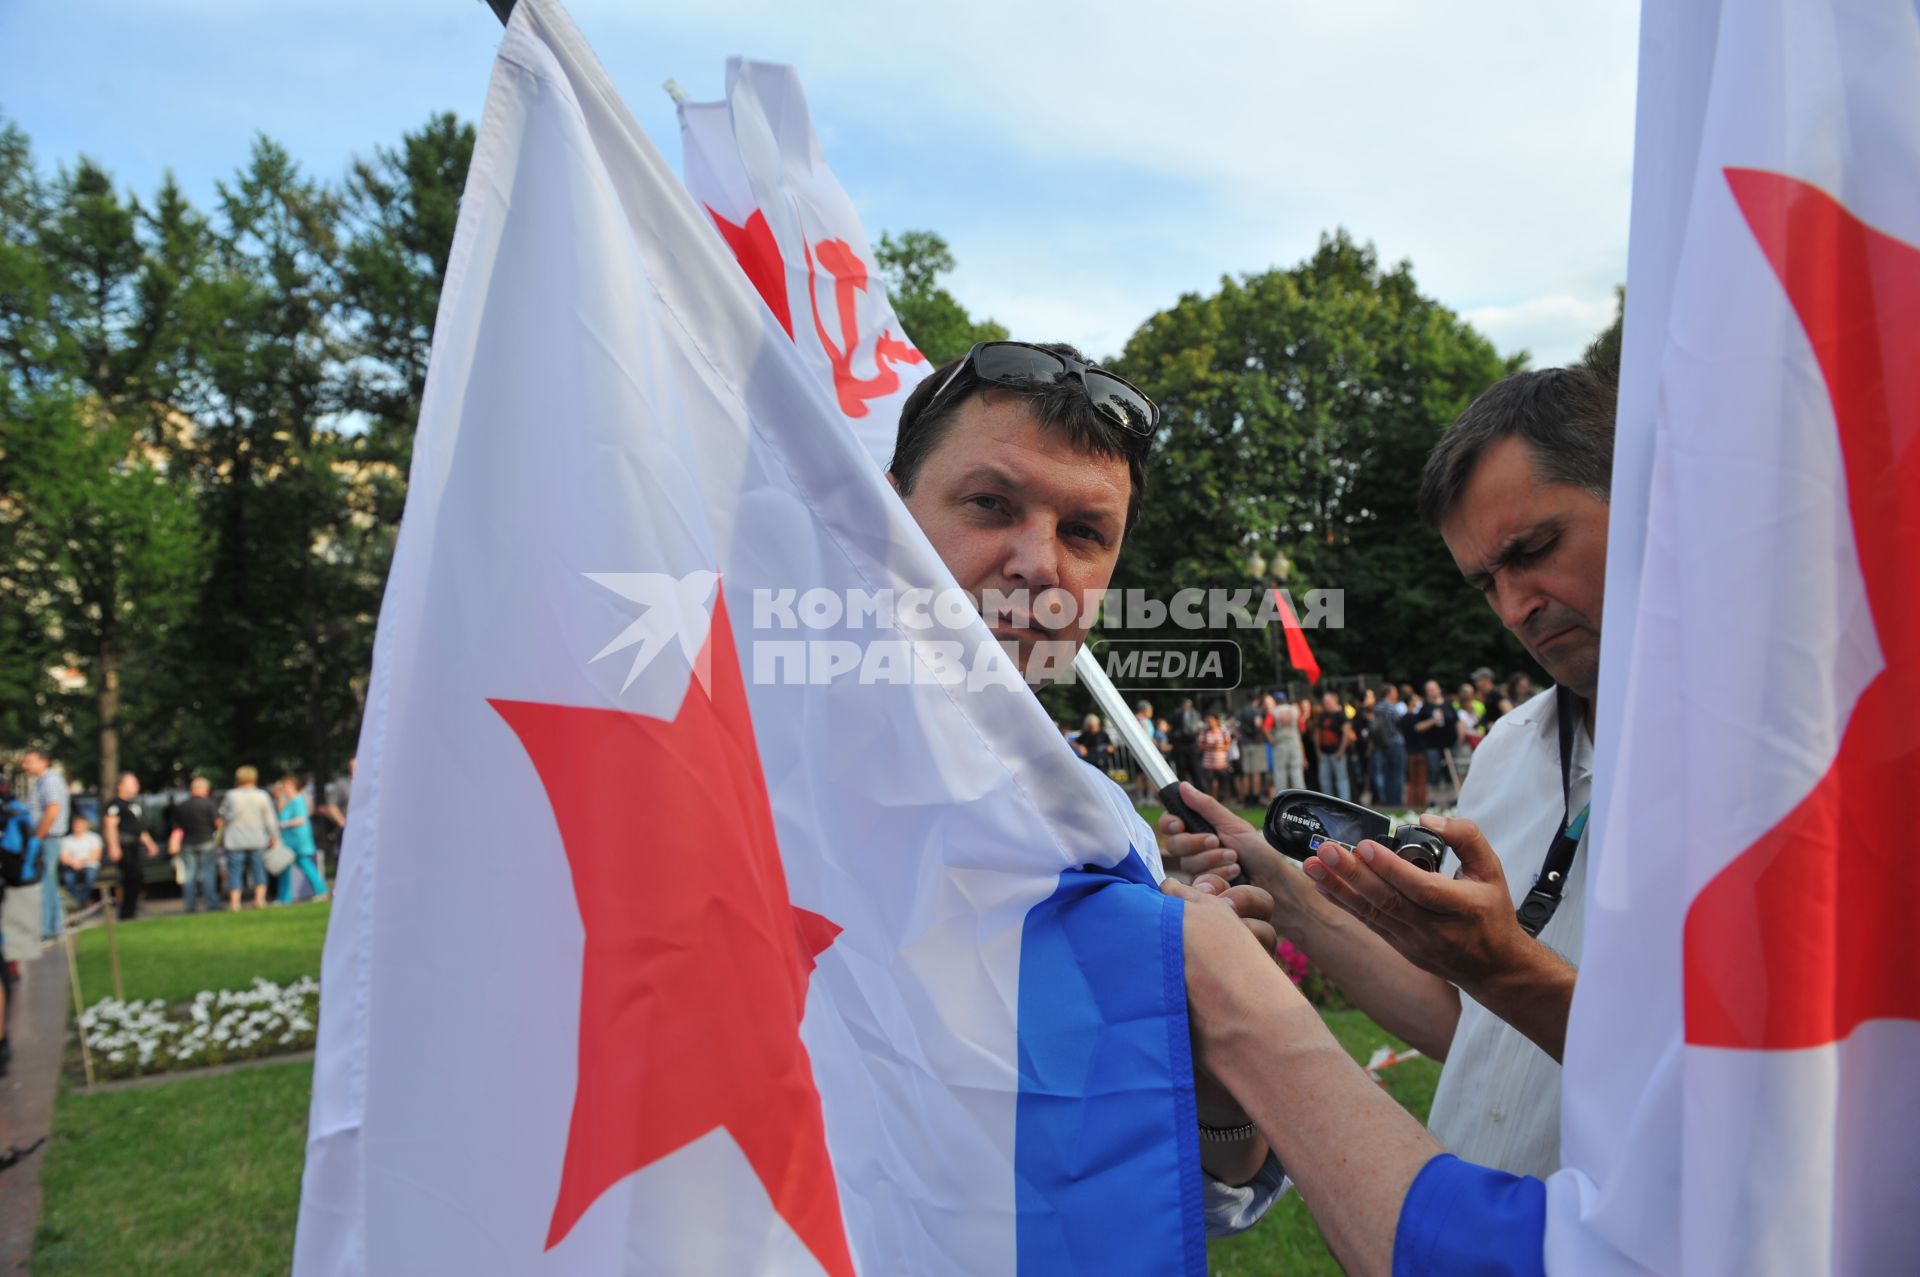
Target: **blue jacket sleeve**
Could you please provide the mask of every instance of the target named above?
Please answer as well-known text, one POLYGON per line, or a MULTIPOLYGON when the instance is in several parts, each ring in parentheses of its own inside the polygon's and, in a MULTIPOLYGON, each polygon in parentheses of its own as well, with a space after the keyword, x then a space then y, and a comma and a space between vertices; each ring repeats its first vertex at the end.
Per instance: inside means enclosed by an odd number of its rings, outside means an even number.
POLYGON ((1544 1277, 1545 1185, 1541 1180, 1509 1174, 1461 1161, 1450 1154, 1439 1154, 1425 1165, 1410 1187, 1401 1212, 1394 1240, 1393 1277, 1544 1277))

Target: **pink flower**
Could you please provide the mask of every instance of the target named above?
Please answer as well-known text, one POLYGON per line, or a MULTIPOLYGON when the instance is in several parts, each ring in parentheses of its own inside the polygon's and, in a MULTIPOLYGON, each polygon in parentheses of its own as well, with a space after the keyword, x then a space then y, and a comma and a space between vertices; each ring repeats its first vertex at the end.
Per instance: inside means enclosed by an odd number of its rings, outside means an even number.
POLYGON ((1309 960, 1306 954, 1284 938, 1279 940, 1275 952, 1275 956, 1297 987, 1303 983, 1309 971, 1309 960))

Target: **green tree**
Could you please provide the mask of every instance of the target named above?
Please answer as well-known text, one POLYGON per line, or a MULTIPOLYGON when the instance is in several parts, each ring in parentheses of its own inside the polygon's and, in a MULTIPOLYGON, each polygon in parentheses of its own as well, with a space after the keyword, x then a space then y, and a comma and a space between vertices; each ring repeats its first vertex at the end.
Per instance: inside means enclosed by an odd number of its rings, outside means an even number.
POLYGON ((96 400, 41 395, 0 426, 16 492, 26 512, 12 544, 28 565, 38 604, 65 648, 75 653, 88 673, 93 697, 86 717, 98 738, 97 776, 104 788, 121 769, 121 697, 123 662, 173 625, 190 608, 203 570, 204 545, 192 495, 146 460, 137 459, 131 431, 99 412, 96 400))
POLYGON ((889 298, 910 340, 936 366, 966 353, 976 342, 1007 339, 1009 331, 991 319, 976 321, 948 291, 939 285, 940 277, 953 271, 956 262, 944 239, 932 231, 914 230, 902 233, 897 241, 884 231, 874 253, 889 289, 889 298))
POLYGON ((9 564, 27 588, 26 610, 40 626, 42 661, 50 645, 85 669, 92 697, 84 715, 97 739, 98 774, 107 782, 122 767, 122 679, 128 659, 143 660, 165 644, 171 621, 190 605, 201 561, 199 532, 187 492, 169 470, 165 440, 181 352, 188 345, 177 304, 184 244, 167 236, 185 206, 170 183, 162 190, 157 216, 117 194, 107 173, 84 159, 41 190, 31 236, 38 278, 16 294, 29 302, 8 316, 16 365, 9 370, 6 419, 9 494, 20 514, 9 536, 9 564))
POLYGON ((191 411, 197 425, 192 457, 204 518, 214 540, 211 573, 192 635, 197 658, 186 680, 208 747, 223 765, 248 760, 265 767, 294 762, 319 772, 341 757, 341 737, 354 717, 351 688, 361 647, 350 639, 348 621, 360 610, 347 599, 334 553, 346 510, 336 466, 343 346, 337 323, 340 202, 335 194, 303 174, 284 149, 261 137, 246 167, 220 187, 213 262, 195 296, 200 358, 191 411))
POLYGON ((1618 377, 1621 364, 1621 346, 1624 317, 1624 286, 1616 286, 1616 314, 1611 324, 1594 337, 1585 349, 1580 362, 1588 368, 1618 377))
MULTIPOLYGON (((1308 635, 1324 672, 1458 679, 1480 662, 1521 666, 1525 655, 1481 602, 1464 589, 1442 541, 1413 514, 1421 466, 1434 441, 1473 396, 1524 361, 1524 354, 1503 359, 1486 339, 1418 289, 1409 263, 1383 269, 1374 250, 1339 232, 1323 238, 1313 257, 1295 267, 1225 280, 1212 296, 1189 295, 1142 326, 1128 344, 1119 369, 1161 403, 1164 415, 1140 523, 1130 539, 1115 583, 1160 594, 1182 587, 1251 588, 1246 563, 1253 551, 1290 556, 1295 601, 1314 587, 1344 591, 1344 626, 1308 635)), ((1269 643, 1254 631, 1239 632, 1251 686, 1281 675, 1269 664, 1269 643)))
POLYGON ((346 240, 342 250, 340 286, 352 365, 345 388, 345 407, 366 421, 366 429, 356 438, 355 451, 370 463, 385 463, 394 477, 378 488, 379 507, 369 511, 383 524, 396 526, 404 497, 404 477, 423 396, 435 317, 451 251, 460 200, 475 142, 475 128, 444 112, 405 136, 398 149, 378 148, 371 160, 356 161, 349 175, 345 199, 346 240))

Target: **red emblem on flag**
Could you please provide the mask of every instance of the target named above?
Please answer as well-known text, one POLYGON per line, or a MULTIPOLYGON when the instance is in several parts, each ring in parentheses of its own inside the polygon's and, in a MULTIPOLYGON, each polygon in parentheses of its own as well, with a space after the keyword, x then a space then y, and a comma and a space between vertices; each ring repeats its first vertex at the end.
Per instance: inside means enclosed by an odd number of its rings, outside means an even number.
POLYGON ((850 418, 864 417, 868 411, 866 400, 894 395, 903 383, 892 365, 925 363, 925 357, 910 344, 884 329, 876 339, 874 351, 875 375, 864 379, 853 372, 853 360, 859 340, 858 295, 866 291, 871 281, 864 262, 844 239, 828 239, 807 250, 809 296, 817 336, 829 358, 839 407, 850 418), (833 288, 841 341, 837 347, 821 316, 816 289, 815 250, 820 264, 834 280, 833 288))
POLYGON ((738 660, 722 594, 716 597, 705 650, 710 692, 694 679, 672 721, 617 711, 500 700, 490 702, 517 734, 541 779, 558 822, 584 930, 577 1088, 548 1249, 563 1240, 592 1203, 617 1181, 722 1126, 732 1135, 778 1212, 829 1274, 851 1277, 853 1269, 826 1143, 821 1103, 799 1031, 815 957, 832 943, 839 927, 790 903, 738 660))
MULTIPOLYGON (((1852 707, 1832 766, 1797 807, 1707 884, 1689 909, 1684 940, 1686 1038, 1691 1045, 1780 1050, 1813 1047, 1843 1039, 1864 1021, 1920 1018, 1920 990, 1905 955, 1920 924, 1920 864, 1905 803, 1920 783, 1920 505, 1913 497, 1920 489, 1920 249, 1870 228, 1822 190, 1770 171, 1727 170, 1734 197, 1785 291, 1815 353, 1832 403, 1845 470, 1846 495, 1859 564, 1884 666, 1852 707)), ((1826 671, 1782 667, 1783 677, 1823 677, 1826 671)), ((1801 741, 1782 740, 1780 749, 1802 749, 1801 741)))

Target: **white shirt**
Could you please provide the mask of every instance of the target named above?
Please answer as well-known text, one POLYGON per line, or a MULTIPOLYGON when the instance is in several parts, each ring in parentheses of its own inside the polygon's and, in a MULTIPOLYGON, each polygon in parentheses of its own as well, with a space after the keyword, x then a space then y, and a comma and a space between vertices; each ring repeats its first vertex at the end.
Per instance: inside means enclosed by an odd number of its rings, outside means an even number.
MULTIPOLYGON (((1544 1051, 1462 992, 1460 1017, 1432 1104, 1428 1127, 1443 1146, 1464 1160, 1516 1174, 1545 1178, 1560 1167, 1560 1067, 1544 1051)), ((1499 720, 1476 751, 1462 791, 1458 814, 1477 823, 1500 858, 1516 906, 1532 887, 1563 818, 1556 698, 1549 688, 1499 720)), ((1581 956, 1585 865, 1589 849, 1583 846, 1574 858, 1557 911, 1538 938, 1577 967, 1581 956)), ((1571 772, 1572 812, 1578 815, 1591 793, 1592 743, 1583 727, 1575 732, 1571 772)), ((1458 866, 1450 856, 1446 872, 1458 866)))

